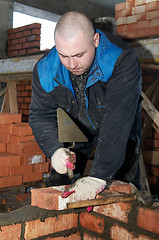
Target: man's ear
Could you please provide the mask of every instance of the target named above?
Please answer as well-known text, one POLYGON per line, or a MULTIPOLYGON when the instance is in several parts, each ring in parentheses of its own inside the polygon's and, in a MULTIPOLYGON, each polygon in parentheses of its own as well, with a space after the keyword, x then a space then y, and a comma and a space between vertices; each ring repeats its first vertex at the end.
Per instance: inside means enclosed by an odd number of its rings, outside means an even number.
POLYGON ((95 33, 94 38, 94 44, 96 48, 100 45, 99 44, 100 37, 99 33, 95 33))

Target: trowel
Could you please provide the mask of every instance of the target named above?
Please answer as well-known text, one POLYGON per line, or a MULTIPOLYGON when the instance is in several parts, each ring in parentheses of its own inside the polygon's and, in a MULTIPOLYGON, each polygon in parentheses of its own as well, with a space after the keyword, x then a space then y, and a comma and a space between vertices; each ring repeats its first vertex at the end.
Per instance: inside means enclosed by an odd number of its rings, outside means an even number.
MULTIPOLYGON (((88 140, 87 138, 79 128, 69 116, 63 109, 59 108, 57 110, 58 129, 58 133, 59 141, 63 143, 72 143, 72 145, 67 148, 68 155, 70 154, 71 156, 71 153, 70 149, 74 147, 75 146, 75 142, 87 142, 88 140)), ((68 175, 71 179, 72 178, 74 177, 73 170, 69 168, 67 169, 68 173, 68 175)), ((70 160, 71 162, 71 157, 70 160)))

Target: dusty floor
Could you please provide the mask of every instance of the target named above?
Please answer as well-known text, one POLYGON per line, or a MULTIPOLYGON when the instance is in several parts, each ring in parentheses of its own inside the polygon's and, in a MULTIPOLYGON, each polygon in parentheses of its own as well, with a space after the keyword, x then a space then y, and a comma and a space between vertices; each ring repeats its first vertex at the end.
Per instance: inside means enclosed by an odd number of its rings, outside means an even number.
POLYGON ((31 204, 31 189, 36 188, 45 187, 45 182, 41 181, 37 182, 36 182, 25 185, 14 187, 2 190, 0 190, 0 213, 12 212, 10 211, 12 211, 31 204))

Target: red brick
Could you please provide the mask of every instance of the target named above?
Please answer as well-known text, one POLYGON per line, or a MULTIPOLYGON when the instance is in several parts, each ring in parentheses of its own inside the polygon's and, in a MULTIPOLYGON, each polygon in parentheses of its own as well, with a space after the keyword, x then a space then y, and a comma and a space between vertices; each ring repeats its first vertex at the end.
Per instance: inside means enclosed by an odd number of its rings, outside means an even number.
POLYGON ((0 124, 5 124, 20 123, 21 121, 21 114, 7 113, 0 113, 0 124))
POLYGON ((61 237, 51 237, 44 239, 47 240, 81 240, 82 239, 79 232, 75 233, 77 234, 71 234, 68 236, 64 237, 64 235, 61 237))
POLYGON ((13 125, 12 132, 13 135, 20 136, 25 136, 32 135, 32 130, 30 126, 29 127, 29 123, 21 123, 13 125))
POLYGON ((0 188, 8 187, 13 186, 17 186, 22 185, 22 176, 20 175, 16 176, 8 176, 0 178, 0 188))
POLYGON ((60 210, 59 207, 59 197, 61 197, 62 192, 58 190, 51 188, 38 188, 40 189, 35 189, 31 190, 31 205, 33 206, 37 206, 37 207, 49 210, 60 210))
POLYGON ((22 166, 12 166, 8 167, 8 176, 13 176, 22 175, 22 166))
POLYGON ((8 176, 9 174, 9 168, 7 167, 0 167, 0 177, 8 176))
POLYGON ((8 36, 8 40, 10 40, 14 39, 15 35, 16 34, 9 34, 8 36))
POLYGON ((39 173, 43 172, 42 173, 50 171, 49 170, 49 162, 44 162, 46 163, 39 163, 33 164, 33 172, 41 172, 39 173))
POLYGON ((146 13, 139 13, 141 14, 137 14, 136 17, 137 21, 147 20, 146 19, 146 13))
POLYGON ((23 37, 25 36, 27 36, 31 35, 31 31, 29 30, 23 31, 23 35, 22 33, 23 37))
POLYGON ((12 128, 14 124, 3 124, 3 128, 2 132, 9 134, 12 134, 12 128))
POLYGON ((135 32, 137 28, 137 24, 135 23, 131 23, 127 25, 127 31, 134 31, 135 29, 135 32))
POLYGON ((13 39, 12 41, 12 45, 18 44, 18 39, 13 39))
POLYGON ((30 24, 26 27, 29 29, 40 29, 41 28, 41 24, 39 23, 32 23, 34 24, 30 24))
POLYGON ((13 45, 10 46, 9 45, 7 50, 9 51, 11 51, 15 50, 15 46, 13 45))
POLYGON ((83 236, 83 238, 81 239, 86 240, 105 240, 106 238, 103 239, 103 238, 93 236, 87 233, 84 233, 83 236))
POLYGON ((40 173, 31 172, 33 173, 29 172, 26 172, 28 173, 24 173, 23 176, 23 183, 34 181, 39 181, 43 179, 43 175, 44 174, 40 173))
POLYGON ((32 32, 32 34, 40 35, 41 34, 41 30, 39 29, 33 29, 32 32))
POLYGON ((151 19, 158 18, 159 14, 159 10, 155 10, 157 11, 153 11, 147 12, 146 19, 151 19))
POLYGON ((157 36, 159 33, 159 27, 151 27, 148 31, 148 35, 146 36, 157 36))
POLYGON ((0 142, 0 152, 6 152, 6 150, 7 144, 4 142, 0 142))
POLYGON ((23 36, 22 32, 17 32, 19 33, 15 33, 14 37, 17 38, 19 38, 23 36))
POLYGON ((116 4, 115 7, 115 12, 118 11, 124 10, 126 7, 126 3, 119 3, 121 4, 116 4))
POLYGON ((142 208, 140 208, 138 212, 137 221, 137 226, 148 231, 159 234, 159 209, 142 208), (146 218, 146 222, 145 220, 146 218))
POLYGON ((99 233, 103 233, 104 231, 104 217, 100 216, 96 216, 93 214, 86 212, 82 212, 79 216, 79 221, 82 227, 83 227, 94 232, 99 233))
POLYGON ((58 217, 52 217, 46 218, 44 222, 41 222, 40 219, 34 221, 26 222, 25 229, 24 239, 32 239, 40 237, 46 235, 59 232, 66 230, 72 229, 73 228, 77 228, 78 216, 78 215, 74 213, 72 213, 68 214, 58 215, 58 217), (31 230, 34 229, 34 231, 31 230))
POLYGON ((10 141, 10 136, 12 136, 8 133, 3 133, 2 131, 1 136, 1 141, 5 143, 9 143, 10 141))
POLYGON ((146 4, 146 0, 135 0, 135 5, 138 6, 146 4))
POLYGON ((151 3, 147 3, 146 6, 146 12, 150 11, 157 10, 158 5, 159 7, 158 2, 149 2, 151 3))
POLYGON ((26 141, 34 140, 35 139, 33 135, 24 136, 20 136, 19 138, 19 136, 11 135, 10 139, 10 143, 12 144, 16 144, 20 142, 28 142, 26 141))
POLYGON ((111 240, 121 240, 119 239, 124 240, 155 240, 150 237, 146 236, 142 234, 139 234, 141 235, 134 233, 136 232, 130 232, 124 228, 118 225, 119 224, 114 224, 111 228, 110 230, 111 240))
POLYGON ((38 48, 30 48, 29 50, 28 48, 28 53, 32 53, 39 52, 41 50, 38 48))
POLYGON ((25 98, 24 101, 26 103, 31 103, 31 97, 27 97, 29 98, 25 98))
POLYGON ((20 32, 25 31, 27 28, 27 26, 24 26, 20 27, 13 29, 13 31, 20 32))
POLYGON ((7 153, 0 153, 0 167, 16 166, 19 166, 20 164, 20 156, 16 155, 14 155, 7 153))
POLYGON ((24 98, 20 97, 17 98, 18 103, 23 103, 24 102, 24 98))
POLYGON ((25 90, 30 90, 31 92, 32 88, 31 83, 29 86, 29 84, 25 86, 25 90))
POLYGON ((137 29, 144 29, 149 27, 149 21, 147 20, 143 20, 145 21, 138 21, 137 24, 137 29))
POLYGON ((128 214, 130 213, 132 206, 132 204, 128 203, 124 203, 120 202, 122 203, 108 204, 110 205, 97 206, 93 208, 93 211, 96 212, 101 213, 99 214, 105 215, 109 217, 114 218, 118 220, 123 222, 128 223, 128 214))
POLYGON ((38 41, 32 41, 31 43, 31 47, 36 47, 40 48, 40 42, 38 41))
POLYGON ((130 194, 132 193, 132 189, 131 184, 123 182, 118 180, 114 180, 114 182, 113 180, 110 186, 109 185, 109 190, 112 191, 117 191, 117 192, 130 194))
POLYGON ((26 50, 19 50, 18 54, 19 52, 19 55, 25 55, 27 53, 26 50))
POLYGON ((20 38, 19 39, 19 43, 24 43, 28 40, 27 39, 26 37, 22 37, 20 38))
POLYGON ((23 44, 23 49, 26 49, 31 47, 31 42, 27 42, 23 44))
POLYGON ((13 239, 13 240, 15 239, 20 240, 21 232, 21 224, 14 224, 16 225, 1 226, 0 237, 1 240, 6 240, 13 239))

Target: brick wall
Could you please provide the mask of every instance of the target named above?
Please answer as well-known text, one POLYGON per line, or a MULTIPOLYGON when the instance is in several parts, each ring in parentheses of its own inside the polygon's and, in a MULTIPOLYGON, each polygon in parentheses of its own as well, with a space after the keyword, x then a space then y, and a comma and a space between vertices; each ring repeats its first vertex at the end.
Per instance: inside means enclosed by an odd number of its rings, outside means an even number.
POLYGON ((41 28, 41 24, 37 23, 33 23, 35 24, 32 24, 24 26, 18 28, 10 29, 8 31, 8 36, 7 53, 8 57, 18 56, 19 55, 23 55, 31 53, 39 52, 40 50, 40 40, 41 28))
POLYGON ((22 115, 22 121, 28 122, 26 121, 28 121, 28 117, 29 113, 31 100, 32 90, 31 88, 32 80, 28 81, 22 81, 17 84, 17 97, 18 109, 18 113, 22 115))
POLYGON ((1 131, 0 138, 0 188, 12 186, 20 185, 24 183, 34 181, 38 181, 43 179, 43 172, 49 172, 50 163, 46 161, 45 155, 43 154, 35 140, 30 127, 28 123, 21 122, 21 114, 10 114, 4 113, 0 115, 0 133, 1 131))
POLYGON ((138 38, 151 36, 158 35, 159 33, 159 1, 157 0, 126 0, 126 2, 118 4, 116 4, 115 9, 115 15, 117 27, 117 33, 121 36, 125 38, 138 38))
MULTIPOLYGON (((0 239, 6 240, 11 239, 32 239, 63 240, 61 239, 70 240, 136 240, 155 240, 159 239, 159 207, 157 203, 150 207, 145 206, 135 201, 124 203, 121 202, 112 204, 94 207, 93 211, 88 213, 86 209, 58 210, 57 202, 59 195, 58 191, 51 188, 45 188, 45 195, 43 187, 40 189, 33 189, 32 192, 35 199, 38 198, 36 207, 32 202, 32 206, 28 206, 22 209, 19 209, 7 214, 0 214, 0 224, 1 228, 0 235, 0 239), (45 202, 45 206, 42 208, 37 206, 39 203, 41 206, 41 202, 45 202), (41 192, 41 198, 39 198, 40 190, 41 192)), ((115 194, 131 193, 131 186, 122 182, 114 181, 107 191, 110 191, 115 194)))

